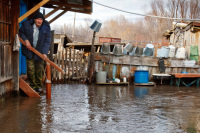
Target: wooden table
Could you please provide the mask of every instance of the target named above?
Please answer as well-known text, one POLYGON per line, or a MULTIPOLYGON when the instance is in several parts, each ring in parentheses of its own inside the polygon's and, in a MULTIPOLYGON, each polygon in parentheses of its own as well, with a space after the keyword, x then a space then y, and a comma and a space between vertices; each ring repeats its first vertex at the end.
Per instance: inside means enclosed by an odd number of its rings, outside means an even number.
POLYGON ((169 74, 173 76, 171 76, 171 80, 170 85, 173 85, 173 80, 175 77, 176 81, 176 86, 180 86, 180 82, 181 83, 187 87, 189 87, 196 82, 196 87, 199 87, 200 75, 200 73, 173 73, 169 74), (182 79, 188 79, 186 78, 194 79, 192 82, 188 83, 188 84, 183 81, 182 79))

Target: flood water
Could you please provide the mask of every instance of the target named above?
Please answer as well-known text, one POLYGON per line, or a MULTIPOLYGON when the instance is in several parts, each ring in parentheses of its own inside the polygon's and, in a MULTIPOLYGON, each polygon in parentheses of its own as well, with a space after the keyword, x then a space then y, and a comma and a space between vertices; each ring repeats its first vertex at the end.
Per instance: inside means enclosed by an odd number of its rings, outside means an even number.
POLYGON ((105 86, 74 84, 52 85, 52 100, 47 100, 45 94, 40 98, 30 98, 22 96, 13 97, 8 99, 0 99, 0 133, 47 133, 84 132, 97 132, 118 133, 118 132, 125 133, 127 132, 134 133, 191 133, 200 132, 200 89, 195 87, 194 88, 169 86, 145 87, 131 86, 105 86))

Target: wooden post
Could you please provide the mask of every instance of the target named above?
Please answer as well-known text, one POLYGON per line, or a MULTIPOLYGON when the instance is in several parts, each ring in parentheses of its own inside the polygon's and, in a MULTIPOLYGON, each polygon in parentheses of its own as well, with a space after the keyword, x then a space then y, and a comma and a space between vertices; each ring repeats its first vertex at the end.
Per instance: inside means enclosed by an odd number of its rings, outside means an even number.
POLYGON ((51 67, 49 63, 46 63, 46 71, 47 75, 46 73, 47 76, 46 79, 47 77, 46 82, 46 97, 47 99, 51 99, 51 67))
POLYGON ((88 72, 89 78, 89 82, 91 85, 93 74, 94 70, 93 72, 94 66, 94 52, 95 52, 94 48, 94 44, 96 32, 94 30, 92 42, 91 50, 90 54, 91 52, 90 56, 90 60, 88 72))

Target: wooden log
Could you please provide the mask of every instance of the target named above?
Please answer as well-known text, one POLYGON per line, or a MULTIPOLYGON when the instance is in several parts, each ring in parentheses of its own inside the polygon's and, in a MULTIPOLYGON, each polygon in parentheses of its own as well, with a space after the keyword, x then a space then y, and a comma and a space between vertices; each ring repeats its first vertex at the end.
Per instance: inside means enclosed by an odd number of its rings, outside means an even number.
POLYGON ((19 79, 19 85, 20 89, 21 89, 30 97, 40 97, 40 95, 31 88, 20 76, 19 79))
MULTIPOLYGON (((32 47, 29 49, 36 54, 44 60, 49 63, 51 64, 49 65, 51 65, 59 71, 64 74, 65 72, 59 67, 54 63, 47 58, 44 58, 44 56, 42 54, 32 47)), ((19 37, 19 39, 22 44, 26 46, 25 42, 19 37)))

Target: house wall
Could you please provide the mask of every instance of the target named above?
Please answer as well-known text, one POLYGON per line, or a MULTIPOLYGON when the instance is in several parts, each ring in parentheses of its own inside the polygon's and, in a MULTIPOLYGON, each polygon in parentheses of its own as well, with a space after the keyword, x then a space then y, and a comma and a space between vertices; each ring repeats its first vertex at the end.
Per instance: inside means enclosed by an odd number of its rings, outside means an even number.
POLYGON ((171 44, 178 48, 183 46, 184 48, 185 46, 186 51, 188 54, 189 56, 190 54, 190 46, 198 46, 199 52, 200 50, 200 31, 197 31, 193 32, 192 29, 194 29, 190 27, 186 27, 186 28, 182 30, 180 29, 175 29, 175 31, 171 34, 170 39, 170 44, 171 44))
POLYGON ((19 90, 18 82, 19 66, 18 61, 19 59, 18 52, 13 52, 13 47, 15 34, 18 32, 18 27, 19 7, 19 0, 1 0, 0 3, 0 54, 0 96, 8 92, 17 91, 19 90))

